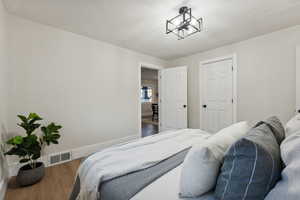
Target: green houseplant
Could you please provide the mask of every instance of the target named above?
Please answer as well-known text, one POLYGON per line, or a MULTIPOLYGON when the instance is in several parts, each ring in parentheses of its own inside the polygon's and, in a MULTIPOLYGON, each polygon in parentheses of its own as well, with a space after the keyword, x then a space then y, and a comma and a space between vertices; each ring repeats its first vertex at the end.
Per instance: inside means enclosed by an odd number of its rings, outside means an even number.
POLYGON ((17 182, 22 186, 31 185, 41 180, 45 173, 45 167, 44 163, 37 161, 41 156, 43 149, 47 146, 53 144, 57 144, 60 137, 59 130, 63 127, 52 122, 46 126, 41 126, 40 121, 43 120, 40 116, 35 113, 30 113, 27 117, 22 115, 18 115, 18 118, 22 121, 17 125, 21 127, 25 130, 25 136, 16 136, 8 140, 6 143, 12 147, 4 155, 12 155, 20 157, 19 163, 26 164, 20 168, 17 177, 17 182), (36 134, 35 131, 40 128, 42 134, 36 134))

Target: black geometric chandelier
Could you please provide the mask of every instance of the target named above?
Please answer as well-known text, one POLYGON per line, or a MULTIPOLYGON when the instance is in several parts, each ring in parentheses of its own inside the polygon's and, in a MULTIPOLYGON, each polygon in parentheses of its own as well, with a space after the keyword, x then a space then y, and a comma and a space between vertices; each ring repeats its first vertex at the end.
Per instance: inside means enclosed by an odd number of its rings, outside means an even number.
POLYGON ((167 20, 166 25, 166 34, 172 33, 176 35, 178 39, 179 40, 183 39, 196 33, 202 31, 203 23, 203 19, 201 18, 198 19, 193 16, 192 17, 192 12, 191 8, 189 8, 185 6, 186 7, 181 7, 179 10, 179 15, 169 20, 167 20))

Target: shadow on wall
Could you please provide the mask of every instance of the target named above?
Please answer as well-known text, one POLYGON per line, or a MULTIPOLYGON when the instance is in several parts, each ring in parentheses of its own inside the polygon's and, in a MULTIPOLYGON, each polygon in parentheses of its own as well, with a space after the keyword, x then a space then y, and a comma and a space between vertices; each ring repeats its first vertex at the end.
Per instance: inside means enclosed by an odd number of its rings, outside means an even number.
POLYGON ((0 182, 5 179, 8 178, 8 170, 7 161, 4 155, 4 152, 6 148, 5 142, 7 138, 5 136, 7 131, 4 125, 2 124, 1 123, 0 136, 0 182))

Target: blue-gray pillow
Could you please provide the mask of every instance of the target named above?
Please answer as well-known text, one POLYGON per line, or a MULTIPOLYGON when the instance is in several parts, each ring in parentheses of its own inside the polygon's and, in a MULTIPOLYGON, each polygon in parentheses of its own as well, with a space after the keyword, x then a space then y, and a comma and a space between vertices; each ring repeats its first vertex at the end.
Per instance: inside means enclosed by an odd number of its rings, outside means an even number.
POLYGON ((273 188, 280 177, 281 169, 280 148, 278 143, 270 128, 267 124, 261 124, 261 125, 250 130, 246 136, 238 141, 230 147, 229 151, 226 153, 224 162, 221 169, 221 172, 218 178, 215 193, 216 200, 263 200, 270 190, 273 188))
POLYGON ((285 130, 281 122, 276 116, 272 116, 267 119, 256 124, 255 127, 257 127, 264 123, 268 125, 269 126, 277 141, 280 146, 281 142, 285 139, 285 130))

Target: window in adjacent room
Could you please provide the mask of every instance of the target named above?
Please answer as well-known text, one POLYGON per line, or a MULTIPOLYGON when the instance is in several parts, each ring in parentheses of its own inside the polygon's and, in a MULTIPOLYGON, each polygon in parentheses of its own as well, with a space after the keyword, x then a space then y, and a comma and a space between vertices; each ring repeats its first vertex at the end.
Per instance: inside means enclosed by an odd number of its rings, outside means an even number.
POLYGON ((142 102, 152 102, 152 97, 153 91, 151 87, 147 86, 143 86, 141 89, 141 98, 142 102))

